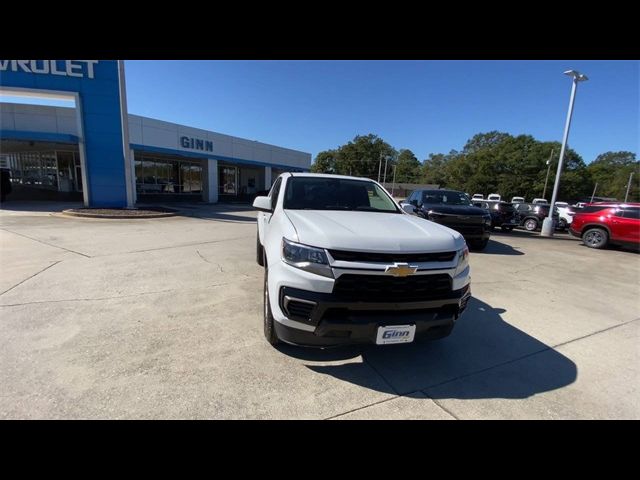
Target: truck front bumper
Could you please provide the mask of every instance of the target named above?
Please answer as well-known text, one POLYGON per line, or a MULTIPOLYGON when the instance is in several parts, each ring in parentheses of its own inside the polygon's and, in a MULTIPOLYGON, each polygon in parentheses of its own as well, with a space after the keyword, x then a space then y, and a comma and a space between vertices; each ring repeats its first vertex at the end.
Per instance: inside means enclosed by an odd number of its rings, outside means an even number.
POLYGON ((450 334, 456 321, 465 309, 471 296, 470 285, 466 284, 462 289, 452 291, 446 298, 435 300, 407 302, 344 301, 334 294, 312 292, 283 286, 279 293, 279 307, 290 322, 305 325, 305 329, 295 328, 278 321, 274 322, 277 336, 284 342, 297 345, 323 347, 356 344, 375 344, 378 327, 390 325, 416 325, 415 340, 442 338, 450 334))

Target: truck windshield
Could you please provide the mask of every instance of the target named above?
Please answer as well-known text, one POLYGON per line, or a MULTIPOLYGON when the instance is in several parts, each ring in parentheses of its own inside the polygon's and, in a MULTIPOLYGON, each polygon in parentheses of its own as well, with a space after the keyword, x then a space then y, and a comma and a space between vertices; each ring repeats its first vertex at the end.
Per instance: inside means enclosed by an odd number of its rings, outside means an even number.
POLYGON ((401 213, 387 193, 372 181, 321 177, 294 177, 288 179, 284 201, 284 209, 331 210, 346 210, 395 213, 401 213))
POLYGON ((463 192, 434 190, 435 191, 423 191, 422 198, 422 204, 433 204, 456 205, 472 205, 467 196, 463 192))

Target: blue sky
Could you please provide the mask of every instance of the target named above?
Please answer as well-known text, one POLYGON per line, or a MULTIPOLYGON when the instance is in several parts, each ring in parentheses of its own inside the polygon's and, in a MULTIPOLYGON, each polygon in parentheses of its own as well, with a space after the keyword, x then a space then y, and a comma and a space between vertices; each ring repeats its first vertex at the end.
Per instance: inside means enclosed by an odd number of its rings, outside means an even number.
POLYGON ((129 112, 310 152, 314 158, 319 151, 343 145, 357 134, 377 134, 397 149, 410 148, 422 162, 429 153, 443 153, 460 148, 475 133, 497 130, 517 135, 527 133, 542 141, 561 141, 572 81, 561 73, 571 67, 589 75, 589 81, 579 84, 569 142, 588 163, 600 153, 611 150, 629 150, 638 153, 640 97, 639 61, 485 61, 125 61, 129 112))

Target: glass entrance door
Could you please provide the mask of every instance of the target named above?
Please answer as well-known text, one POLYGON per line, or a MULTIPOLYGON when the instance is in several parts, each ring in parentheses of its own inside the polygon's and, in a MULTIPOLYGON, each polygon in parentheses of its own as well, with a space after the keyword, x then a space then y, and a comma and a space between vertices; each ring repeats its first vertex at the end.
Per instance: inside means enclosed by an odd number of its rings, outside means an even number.
POLYGON ((238 171, 237 167, 229 166, 218 166, 219 188, 219 195, 232 195, 236 196, 238 192, 238 171))
POLYGON ((58 186, 58 190, 62 192, 70 192, 74 191, 74 173, 75 175, 74 166, 75 168, 74 159, 74 152, 65 152, 59 151, 57 154, 58 186))

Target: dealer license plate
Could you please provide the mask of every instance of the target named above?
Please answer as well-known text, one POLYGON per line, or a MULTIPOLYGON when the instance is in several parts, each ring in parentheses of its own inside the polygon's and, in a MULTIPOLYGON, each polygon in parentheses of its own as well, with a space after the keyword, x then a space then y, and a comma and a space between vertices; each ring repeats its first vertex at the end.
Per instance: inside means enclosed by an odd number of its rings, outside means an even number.
POLYGON ((408 343, 413 342, 415 335, 416 325, 402 325, 398 326, 383 326, 379 327, 377 333, 376 344, 385 344, 408 343))

